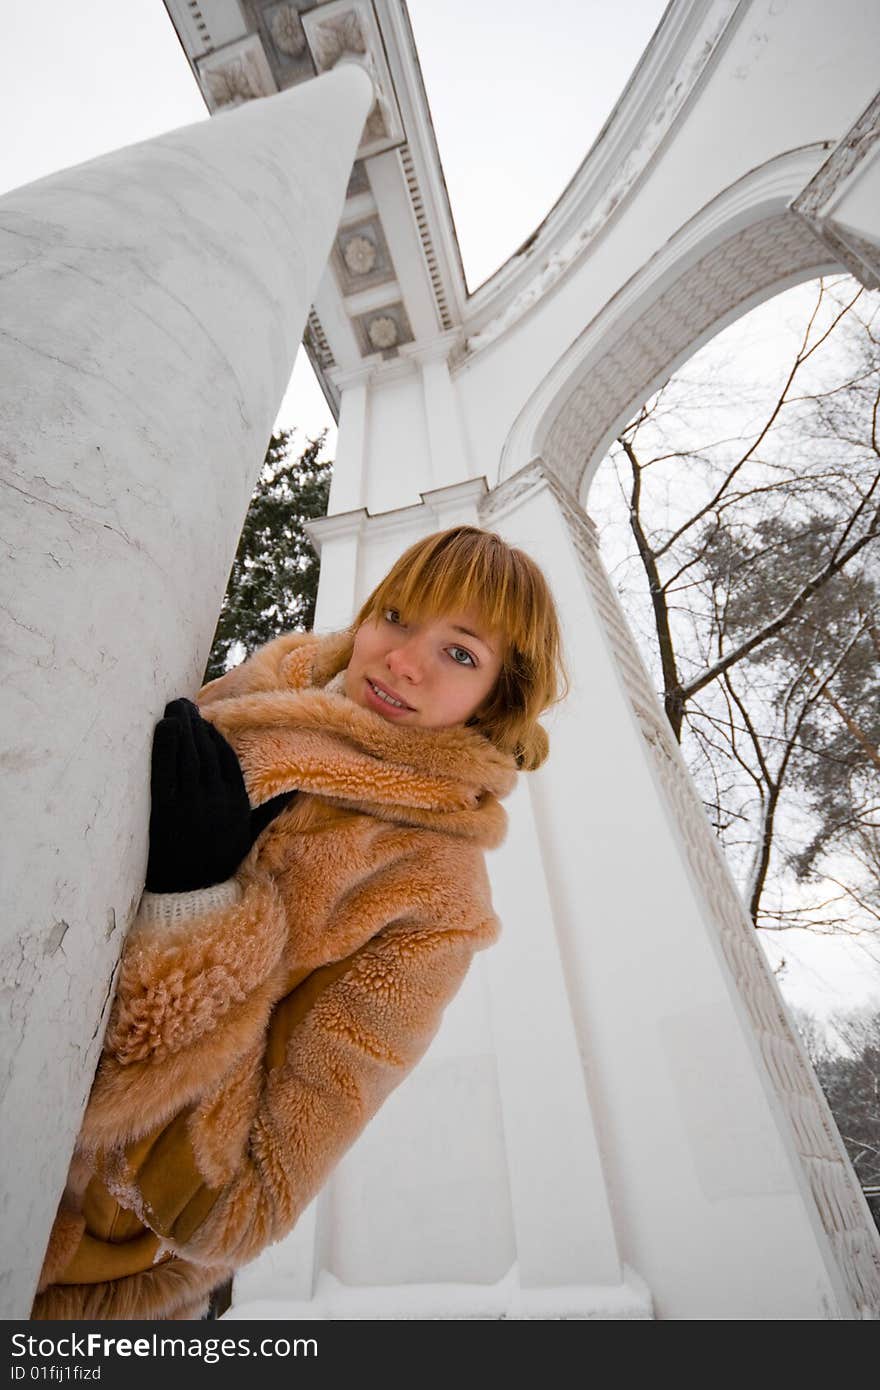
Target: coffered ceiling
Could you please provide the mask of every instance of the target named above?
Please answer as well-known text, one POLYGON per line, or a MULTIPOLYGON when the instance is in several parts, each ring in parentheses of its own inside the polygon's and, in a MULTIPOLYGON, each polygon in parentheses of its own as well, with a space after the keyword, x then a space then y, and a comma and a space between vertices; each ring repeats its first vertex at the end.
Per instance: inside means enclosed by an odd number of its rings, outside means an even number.
POLYGON ((384 370, 460 324, 467 293, 406 7, 393 0, 328 0, 318 5, 302 0, 164 0, 209 111, 216 113, 307 81, 342 61, 357 61, 371 73, 378 97, 367 119, 350 180, 339 229, 308 323, 304 343, 328 397, 337 404, 340 384, 351 372, 384 370))

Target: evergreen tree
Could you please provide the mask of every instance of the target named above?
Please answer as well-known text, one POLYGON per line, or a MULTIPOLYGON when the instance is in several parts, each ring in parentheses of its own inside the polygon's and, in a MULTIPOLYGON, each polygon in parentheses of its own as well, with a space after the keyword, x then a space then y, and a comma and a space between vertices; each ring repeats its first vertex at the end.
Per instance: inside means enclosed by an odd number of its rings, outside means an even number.
POLYGON ((304 522, 327 514, 332 461, 320 458, 326 433, 309 442, 300 456, 292 461, 289 456, 292 431, 286 430, 270 439, 263 467, 247 513, 229 579, 203 680, 207 681, 223 674, 240 643, 242 658, 285 630, 310 628, 313 623, 320 563, 303 529, 304 522))

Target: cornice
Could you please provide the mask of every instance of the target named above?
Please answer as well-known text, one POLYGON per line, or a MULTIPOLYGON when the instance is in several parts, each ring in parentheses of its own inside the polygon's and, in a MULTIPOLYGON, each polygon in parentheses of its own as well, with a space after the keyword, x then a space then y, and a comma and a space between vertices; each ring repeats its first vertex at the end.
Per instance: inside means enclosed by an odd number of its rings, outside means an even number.
POLYGON ((478 513, 485 497, 490 493, 486 476, 481 476, 419 493, 419 502, 377 513, 361 508, 316 519, 304 523, 304 528, 319 556, 324 541, 341 537, 360 536, 367 528, 373 534, 410 529, 416 513, 428 511, 439 519, 451 509, 472 505, 474 512, 478 513))
POLYGON ((466 479, 460 482, 428 490, 420 494, 423 502, 428 506, 445 510, 451 505, 472 500, 482 499, 489 491, 487 479, 484 474, 478 477, 466 479))
POLYGON ((303 522, 303 527, 316 552, 320 556, 323 543, 328 540, 356 536, 363 532, 369 515, 364 507, 347 512, 334 514, 303 522))
POLYGON ((325 389, 333 391, 338 416, 339 392, 351 385, 367 382, 375 384, 383 384, 415 375, 422 365, 435 361, 452 361, 461 348, 461 330, 452 330, 425 342, 414 341, 402 344, 393 357, 385 358, 378 352, 363 358, 359 364, 350 368, 332 366, 324 370, 325 389))
POLYGON ((389 65, 398 95, 408 139, 399 152, 402 175, 408 187, 415 225, 421 242, 438 307, 440 326, 446 330, 462 320, 467 302, 467 288, 462 260, 413 33, 404 0, 374 0, 386 45, 389 65))
POLYGON ((307 336, 303 340, 303 346, 319 386, 332 414, 334 421, 338 424, 340 409, 340 392, 338 387, 334 385, 328 370, 321 362, 307 336))
POLYGON ((339 392, 358 386, 369 384, 375 373, 375 364, 368 363, 349 368, 332 368, 327 373, 329 380, 339 392))
POLYGON ((446 332, 439 334, 428 342, 418 342, 407 345, 401 349, 401 355, 405 355, 414 361, 423 364, 441 360, 447 361, 457 353, 462 343, 462 334, 460 329, 452 329, 446 332))
POLYGON ((474 515, 478 515, 482 500, 489 492, 488 483, 485 475, 462 482, 420 492, 420 502, 378 513, 367 513, 367 525, 372 535, 384 534, 398 530, 408 531, 418 513, 430 513, 433 519, 431 525, 442 525, 449 512, 462 507, 472 508, 474 515))

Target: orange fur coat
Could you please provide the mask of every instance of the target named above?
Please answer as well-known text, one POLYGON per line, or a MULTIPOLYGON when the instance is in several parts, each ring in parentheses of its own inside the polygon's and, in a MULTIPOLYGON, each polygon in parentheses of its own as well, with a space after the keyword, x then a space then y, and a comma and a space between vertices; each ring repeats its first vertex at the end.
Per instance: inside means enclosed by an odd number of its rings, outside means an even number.
POLYGON ((209 890, 145 897, 127 939, 104 1048, 45 1258, 33 1318, 184 1318, 201 1316, 211 1290, 267 1245, 286 1235, 378 1107, 423 1055, 476 950, 491 944, 499 933, 482 852, 503 839, 507 816, 498 801, 515 783, 516 764, 472 728, 433 730, 401 727, 323 687, 344 667, 351 638, 294 633, 269 643, 239 667, 202 688, 197 704, 237 750, 252 805, 294 787, 301 792, 264 831, 232 880, 209 890))

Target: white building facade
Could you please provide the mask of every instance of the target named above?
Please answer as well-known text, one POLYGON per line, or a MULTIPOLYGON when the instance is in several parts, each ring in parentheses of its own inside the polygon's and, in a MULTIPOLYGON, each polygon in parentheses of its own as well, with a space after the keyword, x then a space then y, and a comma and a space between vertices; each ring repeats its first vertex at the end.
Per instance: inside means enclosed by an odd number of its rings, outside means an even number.
MULTIPOLYGON (((266 331, 287 368, 308 307, 305 343, 340 426, 328 517, 310 527, 322 558, 317 627, 346 626, 366 593, 411 540, 462 520, 489 527, 529 551, 546 571, 560 608, 574 693, 549 721, 552 755, 511 797, 508 841, 488 858, 503 939, 475 963, 428 1054, 375 1118, 290 1236, 235 1277, 232 1317, 874 1318, 880 1315, 880 1242, 832 1118, 763 955, 602 565, 588 511, 589 483, 612 438, 654 388, 714 333, 762 300, 803 279, 844 267, 870 286, 880 282, 880 9, 846 0, 830 12, 822 0, 674 0, 596 144, 534 237, 473 295, 467 292, 408 19, 400 0, 330 0, 327 4, 165 0, 221 135, 204 152, 192 127, 188 161, 241 158, 263 138, 283 168, 282 105, 293 122, 287 192, 263 190, 256 171, 240 236, 249 275, 260 273, 247 332, 266 331), (314 190, 322 190, 320 215, 289 230, 314 190), (350 68, 367 70, 375 97, 362 130, 364 90, 350 68), (264 123, 235 143, 251 111, 264 123), (284 254, 306 268, 288 284, 284 254)), ((246 501, 285 382, 261 357, 215 384, 198 343, 190 347, 195 413, 230 393, 249 426, 227 419, 217 443, 223 459, 248 454, 234 487, 199 475, 178 486, 177 534, 185 540, 200 521, 186 501, 206 486, 214 526, 200 570, 198 613, 169 646, 145 625, 152 679, 137 747, 128 736, 130 791, 119 828, 100 847, 114 884, 79 904, 83 949, 101 922, 98 981, 83 968, 86 1018, 71 1025, 63 1127, 72 1140, 94 1063, 121 932, 137 901, 146 794, 135 794, 162 673, 190 690, 202 669, 246 501), (113 893, 115 930, 103 931, 113 893)), ((46 970, 61 992, 76 972, 45 947, 45 922, 73 920, 60 879, 23 937, 34 1001, 46 970)), ((29 1211, 33 1267, 68 1157, 55 1153, 11 1182, 29 1211)), ((38 1030, 40 1006, 9 1034, 52 1093, 55 1054, 38 1030)), ((131 565, 131 537, 152 552, 157 521, 141 515, 106 563, 109 576, 131 565)), ((135 659, 110 613, 97 625, 108 657, 135 659)), ((80 773, 72 837, 101 793, 80 773)), ((154 439, 123 488, 150 489, 154 439)), ((22 700, 38 653, 19 634, 22 700)), ((37 1154, 48 1119, 36 1109, 23 1149, 37 1154)), ((10 1279, 10 1308, 30 1297, 25 1276, 10 1279)), ((34 581, 34 610, 46 609, 46 584, 34 581)), ((58 187, 57 240, 63 242, 63 186, 58 187)), ((120 486, 96 476, 95 497, 120 486)))

